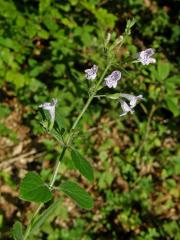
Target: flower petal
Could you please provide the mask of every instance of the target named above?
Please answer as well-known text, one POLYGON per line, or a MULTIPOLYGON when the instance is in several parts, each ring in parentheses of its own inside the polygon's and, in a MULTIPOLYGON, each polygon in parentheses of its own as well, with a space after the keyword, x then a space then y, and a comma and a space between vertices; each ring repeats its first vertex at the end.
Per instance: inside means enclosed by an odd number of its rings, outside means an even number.
POLYGON ((121 116, 125 115, 129 112, 133 113, 134 111, 132 109, 124 100, 120 99, 120 101, 121 107, 123 111, 120 115, 121 116))
POLYGON ((51 102, 50 103, 48 102, 44 103, 38 106, 41 108, 45 110, 48 110, 51 118, 52 123, 55 119, 55 108, 57 104, 58 100, 53 98, 51 102))
POLYGON ((97 75, 98 67, 97 65, 93 65, 93 67, 89 69, 86 69, 85 71, 85 75, 88 80, 94 80, 95 79, 97 75))
POLYGON ((142 95, 135 96, 130 94, 126 94, 122 93, 121 95, 120 93, 120 96, 127 99, 127 101, 128 99, 131 107, 132 108, 134 108, 137 104, 137 102, 140 98, 141 100, 144 99, 142 95))
POLYGON ((143 65, 147 65, 151 63, 155 63, 157 61, 153 58, 150 57, 155 53, 154 49, 150 48, 148 49, 147 49, 138 53, 137 58, 143 65))
POLYGON ((116 88, 119 80, 121 79, 121 72, 117 70, 115 71, 114 71, 109 75, 105 78, 105 85, 109 87, 110 88, 116 88))

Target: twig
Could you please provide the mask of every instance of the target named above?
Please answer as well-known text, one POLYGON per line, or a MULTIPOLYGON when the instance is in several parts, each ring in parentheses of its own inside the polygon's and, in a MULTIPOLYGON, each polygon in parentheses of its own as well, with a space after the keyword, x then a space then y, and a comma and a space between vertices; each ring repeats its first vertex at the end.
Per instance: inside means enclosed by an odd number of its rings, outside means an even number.
MULTIPOLYGON (((14 157, 9 159, 5 159, 1 162, 3 163, 0 163, 0 169, 2 169, 6 168, 13 163, 21 160, 22 159, 30 157, 30 156, 35 155, 34 157, 37 158, 38 155, 38 157, 40 156, 44 153, 43 152, 37 153, 35 149, 32 149, 32 150, 28 152, 14 157)), ((29 159, 25 160, 27 161, 29 159)))

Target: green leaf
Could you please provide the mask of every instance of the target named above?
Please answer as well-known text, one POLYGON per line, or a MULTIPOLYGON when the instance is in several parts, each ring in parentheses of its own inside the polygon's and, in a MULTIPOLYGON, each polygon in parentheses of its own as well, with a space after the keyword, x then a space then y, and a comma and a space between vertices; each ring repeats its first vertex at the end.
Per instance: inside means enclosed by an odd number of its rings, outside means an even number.
POLYGON ((94 176, 93 174, 93 170, 90 164, 78 151, 74 150, 71 151, 72 160, 75 166, 80 172, 80 173, 90 181, 93 181, 94 176))
POLYGON ((39 111, 41 115, 43 121, 47 121, 49 125, 50 121, 50 118, 51 120, 49 112, 46 110, 40 108, 39 111))
POLYGON ((38 32, 39 37, 43 39, 48 39, 49 35, 49 34, 46 30, 42 29, 38 32))
POLYGON ((41 179, 39 175, 36 173, 30 172, 28 173, 27 173, 25 177, 22 181, 20 185, 20 198, 24 200, 32 202, 43 203, 49 201, 52 197, 52 195, 49 189, 44 183, 41 179))
POLYGON ((32 225, 31 229, 30 234, 32 234, 37 231, 50 216, 54 213, 58 206, 60 202, 60 200, 58 200, 56 201, 45 210, 41 215, 37 217, 32 225))
POLYGON ((61 130, 63 128, 65 128, 65 122, 64 117, 61 110, 57 107, 56 110, 55 124, 55 128, 56 127, 61 130))
POLYGON ((111 94, 105 95, 109 98, 115 100, 119 99, 121 95, 120 93, 113 93, 115 94, 111 94))
POLYGON ((176 75, 171 77, 167 79, 166 78, 166 82, 174 84, 180 84, 180 75, 176 75))
POLYGON ((62 142, 63 139, 62 136, 59 131, 56 131, 54 127, 51 131, 52 136, 57 140, 57 141, 62 142))
POLYGON ((178 99, 176 97, 172 96, 167 96, 166 101, 167 105, 169 109, 173 114, 175 117, 179 115, 178 103, 178 99))
POLYGON ((158 65, 158 73, 159 79, 160 81, 166 79, 168 77, 170 70, 170 64, 167 62, 159 62, 158 65))
POLYGON ((64 193, 70 197, 81 207, 87 209, 91 209, 93 206, 93 201, 90 195, 82 188, 76 183, 71 181, 66 181, 60 185, 60 190, 64 192, 64 193))
POLYGON ((12 233, 14 240, 23 240, 23 232, 22 225, 18 220, 16 223, 15 221, 15 225, 14 223, 12 230, 12 233))
POLYGON ((39 11, 41 14, 50 7, 51 1, 52 0, 40 0, 39 3, 39 11))
POLYGON ((20 73, 15 71, 9 70, 8 72, 7 70, 6 79, 6 80, 13 83, 14 84, 15 84, 16 89, 18 89, 24 86, 25 84, 28 80, 28 78, 24 75, 20 73))

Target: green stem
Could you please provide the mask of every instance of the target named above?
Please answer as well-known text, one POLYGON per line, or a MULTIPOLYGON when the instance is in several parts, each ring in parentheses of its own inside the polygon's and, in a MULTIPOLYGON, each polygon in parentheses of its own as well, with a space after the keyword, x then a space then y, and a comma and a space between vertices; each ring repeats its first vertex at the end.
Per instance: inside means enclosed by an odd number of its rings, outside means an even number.
POLYGON ((32 217, 30 221, 30 223, 27 228, 25 233, 24 238, 23 240, 26 240, 27 239, 29 235, 31 230, 32 224, 37 215, 43 206, 43 203, 41 203, 36 210, 32 217))
POLYGON ((66 151, 66 148, 68 147, 64 146, 59 159, 56 161, 56 163, 52 177, 51 181, 50 182, 49 187, 51 190, 54 185, 56 178, 56 177, 58 173, 59 168, 61 161, 63 158, 66 151))
MULTIPOLYGON (((49 185, 49 188, 52 189, 57 176, 60 164, 62 159, 63 159, 66 149, 66 147, 64 146, 59 159, 57 160, 56 165, 54 169, 53 175, 49 185)), ((45 204, 41 203, 36 210, 32 217, 30 221, 30 223, 27 228, 25 233, 24 240, 26 240, 27 239, 29 235, 31 230, 32 224, 34 220, 44 205, 45 204)))
POLYGON ((70 132, 75 129, 80 120, 90 104, 96 93, 101 83, 104 78, 104 77, 108 70, 110 66, 110 64, 109 64, 104 71, 94 90, 92 94, 89 98, 81 112, 74 123, 70 131, 70 132))
POLYGON ((150 129, 151 121, 154 113, 157 109, 156 105, 153 105, 151 109, 150 113, 148 117, 147 125, 145 133, 141 142, 139 146, 140 146, 137 152, 137 155, 136 160, 139 161, 140 161, 140 159, 144 146, 145 143, 148 137, 150 129))
MULTIPOLYGON (((53 174, 49 185, 49 188, 52 189, 56 180, 57 175, 59 170, 59 168, 61 161, 63 158, 67 149, 67 147, 71 141, 73 136, 73 132, 84 114, 90 104, 95 96, 95 95, 107 72, 111 65, 112 64, 108 64, 96 85, 96 86, 93 92, 87 101, 82 110, 75 121, 70 130, 70 132, 67 138, 67 140, 63 148, 59 159, 57 159, 53 174)), ((29 225, 26 230, 25 234, 24 239, 25 240, 29 237, 31 229, 32 224, 35 218, 40 211, 44 204, 42 203, 41 203, 34 214, 30 221, 29 225)))

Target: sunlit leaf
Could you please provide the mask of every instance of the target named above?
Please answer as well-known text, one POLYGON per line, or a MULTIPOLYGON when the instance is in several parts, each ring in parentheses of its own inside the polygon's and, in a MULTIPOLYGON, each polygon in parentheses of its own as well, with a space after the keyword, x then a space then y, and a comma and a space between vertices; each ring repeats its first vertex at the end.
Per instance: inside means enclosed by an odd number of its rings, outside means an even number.
POLYGON ((78 151, 74 150, 72 150, 71 153, 72 159, 76 168, 80 171, 80 173, 90 181, 93 181, 94 176, 93 175, 93 170, 90 164, 78 151))
POLYGON ((158 65, 158 72, 159 80, 163 80, 167 78, 169 74, 170 70, 170 64, 167 62, 159 62, 158 65))
POLYGON ((20 198, 27 201, 34 202, 43 203, 49 201, 52 197, 52 195, 49 189, 44 183, 38 174, 33 172, 28 172, 25 177, 22 181, 20 185, 20 198))
POLYGON ((166 98, 166 102, 169 109, 174 115, 174 116, 178 116, 179 114, 178 103, 178 99, 176 97, 172 96, 167 96, 166 98))
POLYGON ((83 208, 90 209, 93 207, 93 201, 90 195, 81 187, 76 183, 71 181, 66 181, 60 185, 60 190, 64 192, 67 195, 73 199, 79 206, 83 208))

